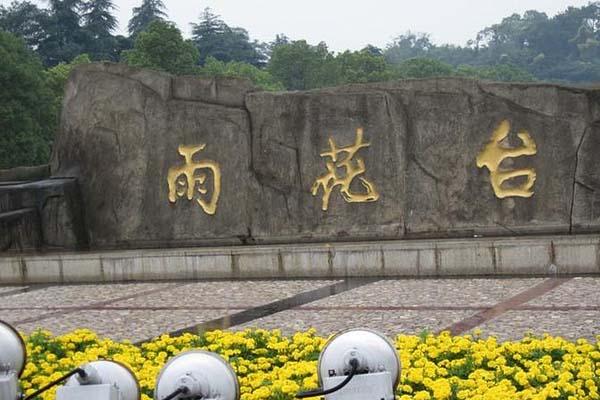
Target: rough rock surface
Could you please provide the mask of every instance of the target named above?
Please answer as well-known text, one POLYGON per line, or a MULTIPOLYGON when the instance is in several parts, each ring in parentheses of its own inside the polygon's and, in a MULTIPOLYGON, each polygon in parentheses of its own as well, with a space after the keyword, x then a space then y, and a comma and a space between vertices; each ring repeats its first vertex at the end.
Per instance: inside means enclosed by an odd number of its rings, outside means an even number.
MULTIPOLYGON (((249 222, 247 211, 248 201, 250 130, 247 112, 241 108, 231 106, 236 100, 228 87, 220 91, 219 81, 203 85, 201 80, 195 87, 188 77, 173 79, 170 75, 112 64, 91 64, 76 69, 67 84, 60 133, 55 145, 52 163, 53 176, 79 176, 86 213, 86 222, 92 247, 135 247, 174 246, 201 243, 239 243, 239 238, 248 236, 249 222), (216 159, 221 165, 223 176, 217 211, 214 215, 205 214, 197 203, 183 198, 174 203, 169 202, 168 169, 185 163, 178 151, 179 145, 207 145, 194 159, 216 159), (180 82, 179 86, 187 86, 190 90, 178 89, 178 98, 172 98, 172 81, 180 82), (210 91, 202 92, 202 87, 215 87, 212 98, 210 91), (182 98, 188 92, 190 100, 182 98), (218 104, 222 99, 227 105, 218 104)), ((243 80, 240 87, 249 87, 243 80)), ((242 99, 245 91, 237 96, 242 99)))
POLYGON ((40 228, 39 215, 35 208, 27 208, 14 211, 0 213, 0 252, 18 252, 34 250, 41 247, 42 243, 40 228))
POLYGON ((572 232, 598 232, 600 229, 600 121, 596 121, 589 126, 581 140, 577 154, 576 161, 577 166, 574 183, 574 201, 572 213, 572 232))
POLYGON ((19 182, 0 184, 0 251, 12 251, 62 249, 84 249, 88 247, 87 233, 84 224, 82 202, 76 179, 49 179, 40 181, 28 182, 19 182))
MULTIPOLYGON (((357 238, 401 237, 404 231, 405 184, 406 156, 406 114, 402 106, 384 92, 368 91, 341 93, 334 91, 283 94, 255 93, 247 95, 247 104, 252 120, 252 170, 259 183, 259 191, 253 195, 256 202, 252 231, 255 237, 266 240, 280 236, 347 240, 357 238), (332 190, 327 211, 322 210, 323 187, 319 188, 317 196, 313 196, 311 188, 317 178, 327 173, 326 159, 319 154, 329 150, 328 139, 332 138, 338 148, 352 145, 356 139, 356 130, 359 126, 364 129, 364 142, 370 145, 355 154, 354 160, 363 159, 366 171, 363 176, 372 184, 380 195, 378 201, 361 203, 346 203, 337 187, 332 190)), ((357 178, 351 186, 352 193, 365 193, 357 178)), ((338 176, 342 177, 345 171, 337 168, 338 176)))
POLYGON ((573 198, 572 184, 579 144, 589 122, 587 113, 588 101, 585 92, 561 87, 479 83, 474 81, 448 79, 435 81, 415 81, 407 85, 396 83, 381 86, 395 95, 407 107, 409 116, 407 188, 407 234, 439 236, 502 235, 569 232, 571 205, 573 198), (527 129, 537 146, 537 155, 506 159, 501 166, 507 169, 533 167, 537 175, 532 198, 512 197, 501 199, 496 196, 490 183, 490 171, 477 167, 477 157, 491 137, 494 130, 502 120, 508 120, 513 128, 507 140, 512 148, 522 146, 521 140, 516 137, 518 131, 527 129))
MULTIPOLYGON (((500 84, 458 79, 417 80, 343 87, 305 92, 272 93, 255 91, 247 81, 180 77, 113 64, 93 64, 77 67, 68 81, 61 124, 51 164, 53 176, 79 178, 85 209, 85 221, 92 247, 135 247, 299 241, 322 241, 390 238, 600 232, 600 98, 596 90, 537 84, 500 84), (537 176, 531 197, 497 197, 490 183, 490 170, 476 166, 478 157, 501 122, 507 120, 512 128, 503 148, 524 146, 517 133, 527 130, 537 149, 537 154, 505 159, 500 166, 505 169, 533 168, 537 176), (222 174, 221 191, 214 216, 204 211, 197 202, 185 198, 169 201, 168 169, 185 165, 177 147, 205 144, 192 160, 215 160, 222 174), (364 133, 363 144, 350 161, 353 168, 365 167, 346 185, 334 186, 325 212, 322 186, 312 193, 316 181, 328 173, 326 152, 331 151, 330 138, 338 150, 355 144, 359 127, 364 133)), ((208 173, 203 187, 209 187, 204 199, 214 194, 214 176, 208 173)), ((348 170, 339 164, 331 169, 341 180, 348 170)), ((525 181, 523 176, 506 182, 505 187, 517 187, 525 181)), ((338 161, 349 155, 339 153, 338 161)))

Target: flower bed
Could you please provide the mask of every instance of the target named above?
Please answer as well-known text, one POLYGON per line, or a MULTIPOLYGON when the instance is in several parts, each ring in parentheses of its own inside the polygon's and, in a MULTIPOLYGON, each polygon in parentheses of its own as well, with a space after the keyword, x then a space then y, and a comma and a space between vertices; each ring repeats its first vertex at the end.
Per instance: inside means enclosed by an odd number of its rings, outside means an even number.
MULTIPOLYGON (((398 395, 401 400, 412 399, 600 399, 598 388, 600 384, 600 345, 583 339, 573 342, 557 337, 546 336, 542 338, 527 337, 520 341, 498 343, 495 339, 466 336, 455 337, 443 332, 441 335, 399 336, 394 340, 402 360, 402 375, 398 395)), ((199 348, 218 353, 230 362, 239 378, 243 400, 269 399, 274 400, 292 399, 297 391, 317 388, 316 365, 320 350, 327 339, 316 335, 314 330, 297 333, 291 337, 282 336, 279 331, 249 330, 241 332, 211 331, 198 336, 189 334, 178 337, 162 336, 140 346, 99 338, 90 330, 79 330, 69 334, 54 337, 49 332, 39 331, 26 338, 28 362, 21 380, 25 392, 29 393, 85 362, 101 359, 116 360, 128 365, 138 377, 143 394, 142 399, 151 400, 156 376, 169 357, 185 350, 199 348)), ((42 400, 55 400, 55 389, 42 395, 42 400)))

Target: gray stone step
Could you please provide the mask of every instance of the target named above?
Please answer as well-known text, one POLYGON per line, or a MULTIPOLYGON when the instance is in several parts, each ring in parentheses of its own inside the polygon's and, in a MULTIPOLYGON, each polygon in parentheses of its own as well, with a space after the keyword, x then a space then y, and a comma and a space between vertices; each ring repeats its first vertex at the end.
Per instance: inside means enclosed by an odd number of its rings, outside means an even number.
POLYGON ((76 179, 70 178, 50 179, 34 181, 12 182, 0 182, 0 212, 12 211, 24 208, 43 208, 49 198, 72 196, 73 192, 78 190, 76 179))
POLYGON ((350 277, 427 277, 473 276, 543 276, 600 274, 600 235, 559 235, 522 238, 487 238, 389 241, 370 242, 192 248, 73 252, 0 256, 0 283, 40 283, 111 282, 167 280, 239 279, 319 278, 334 279, 350 277))
POLYGON ((0 169, 0 182, 18 182, 38 180, 46 179, 50 177, 50 169, 49 165, 41 165, 37 166, 31 166, 19 167, 8 169, 0 169))

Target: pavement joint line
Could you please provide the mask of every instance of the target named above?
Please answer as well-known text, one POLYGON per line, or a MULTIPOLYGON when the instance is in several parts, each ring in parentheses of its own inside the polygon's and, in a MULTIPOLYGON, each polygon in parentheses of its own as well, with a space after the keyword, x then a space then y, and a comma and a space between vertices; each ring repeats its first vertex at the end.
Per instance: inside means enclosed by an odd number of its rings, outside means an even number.
MULTIPOLYGON (((62 310, 85 311, 119 311, 123 310, 140 311, 173 311, 182 310, 197 311, 240 310, 248 310, 247 306, 233 305, 235 306, 103 306, 59 306, 37 307, 0 307, 0 311, 23 311, 32 310, 55 311, 62 310)), ((326 307, 298 306, 293 309, 297 311, 410 311, 449 311, 490 310, 493 306, 445 306, 388 306, 384 307, 374 306, 336 306, 326 307)), ((561 305, 540 306, 534 305, 522 305, 511 308, 507 310, 526 311, 600 311, 600 306, 583 306, 561 305)))
MULTIPOLYGON (((299 293, 295 295, 266 304, 246 309, 236 313, 228 315, 176 330, 166 333, 172 336, 178 336, 187 333, 197 334, 201 332, 216 329, 226 329, 283 311, 285 311, 302 305, 338 294, 379 281, 379 278, 349 278, 326 286, 322 286, 315 289, 299 293)), ((151 340, 151 338, 134 343, 139 345, 151 340)))
POLYGON ((8 291, 2 292, 0 293, 0 297, 4 297, 14 295, 23 293, 27 292, 26 288, 17 288, 19 289, 15 289, 8 291))
POLYGON ((455 323, 439 331, 449 331, 453 335, 460 335, 474 328, 511 310, 514 310, 528 302, 545 294, 553 290, 563 284, 573 279, 572 277, 556 277, 547 279, 509 298, 498 303, 488 309, 479 312, 455 323))
POLYGON ((33 285, 22 287, 17 288, 13 290, 2 292, 0 293, 0 297, 4 297, 14 295, 25 293, 28 293, 48 288, 57 285, 49 284, 39 284, 37 285, 33 285))
MULTIPOLYGON (((101 307, 109 305, 116 302, 132 299, 172 289, 190 284, 187 282, 185 283, 178 283, 164 287, 156 288, 135 293, 119 297, 90 304, 89 306, 101 307)), ((73 309, 63 309, 34 317, 27 318, 13 322, 14 325, 37 322, 54 317, 73 313, 79 310, 75 308, 73 309)))

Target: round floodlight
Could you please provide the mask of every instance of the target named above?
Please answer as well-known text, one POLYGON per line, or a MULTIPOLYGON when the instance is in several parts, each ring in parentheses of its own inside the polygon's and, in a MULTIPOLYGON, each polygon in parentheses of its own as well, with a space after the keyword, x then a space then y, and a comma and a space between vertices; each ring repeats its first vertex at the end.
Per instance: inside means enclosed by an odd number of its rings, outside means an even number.
POLYGON ((180 354, 170 359, 160 372, 157 379, 154 395, 154 400, 162 400, 166 398, 183 399, 193 399, 197 398, 227 400, 239 400, 240 396, 239 382, 235 373, 228 363, 219 356, 213 353, 200 350, 192 350, 180 354), (176 392, 181 394, 176 397, 170 397, 176 392))
POLYGON ((382 372, 386 371, 390 373, 395 391, 399 383, 401 365, 399 357, 393 344, 381 333, 368 329, 351 329, 337 334, 329 340, 321 352, 318 363, 318 372, 320 385, 323 386, 323 379, 333 375, 340 376, 347 375, 352 369, 350 360, 354 359, 358 361, 357 374, 382 372))
POLYGON ((120 400, 141 400, 141 391, 137 380, 133 372, 123 364, 113 361, 102 360, 90 362, 79 368, 84 369, 86 377, 82 377, 78 375, 71 376, 65 384, 65 386, 76 386, 91 385, 108 384, 113 385, 118 389, 120 396, 120 400))
POLYGON ((16 329, 7 323, 0 320, 0 366, 6 367, 10 370, 16 372, 19 377, 22 373, 26 363, 26 345, 16 329))

